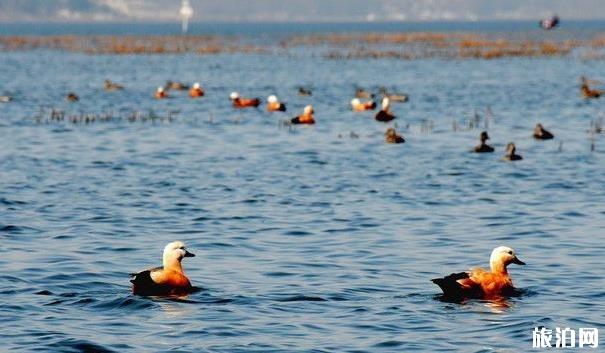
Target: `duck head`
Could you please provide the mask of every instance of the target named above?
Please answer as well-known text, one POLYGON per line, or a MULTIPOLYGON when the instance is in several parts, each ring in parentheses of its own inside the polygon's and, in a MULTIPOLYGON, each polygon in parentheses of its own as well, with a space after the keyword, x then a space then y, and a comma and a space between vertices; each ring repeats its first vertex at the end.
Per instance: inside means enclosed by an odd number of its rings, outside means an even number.
POLYGON ((515 252, 512 248, 504 246, 499 246, 492 251, 490 258, 490 265, 492 272, 499 273, 506 273, 506 269, 509 264, 525 265, 526 264, 517 257, 515 252))
POLYGON ((509 156, 515 155, 516 151, 516 147, 514 143, 513 144, 512 142, 508 144, 506 148, 506 155, 509 156))
POLYGON ((231 100, 235 100, 239 98, 240 96, 238 92, 235 91, 230 94, 230 98, 231 100))
POLYGON ((277 103, 278 101, 277 97, 274 95, 270 95, 267 99, 268 102, 271 103, 277 103))
POLYGON ((487 132, 486 131, 482 131, 484 132, 481 132, 480 137, 480 141, 483 143, 489 139, 490 139, 490 138, 487 132))
POLYGON ((390 99, 388 97, 384 97, 382 100, 382 110, 387 111, 389 111, 388 110, 390 106, 390 99))
POLYGON ((184 243, 180 241, 175 241, 166 245, 164 249, 163 256, 163 261, 164 269, 176 268, 180 268, 180 264, 183 258, 188 257, 194 257, 195 255, 187 251, 184 243))
POLYGON ((314 114, 314 111, 312 105, 307 105, 304 109, 303 114, 306 115, 310 115, 314 114))

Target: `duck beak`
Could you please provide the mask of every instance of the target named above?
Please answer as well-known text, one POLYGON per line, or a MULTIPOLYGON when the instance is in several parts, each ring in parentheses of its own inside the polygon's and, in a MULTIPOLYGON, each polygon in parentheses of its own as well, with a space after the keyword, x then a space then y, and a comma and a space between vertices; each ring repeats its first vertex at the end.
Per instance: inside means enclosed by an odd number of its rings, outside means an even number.
POLYGON ((185 253, 184 257, 195 257, 195 254, 191 253, 187 251, 185 251, 185 253))
POLYGON ((522 265, 526 265, 526 263, 522 261, 516 257, 515 257, 512 262, 514 264, 522 265))

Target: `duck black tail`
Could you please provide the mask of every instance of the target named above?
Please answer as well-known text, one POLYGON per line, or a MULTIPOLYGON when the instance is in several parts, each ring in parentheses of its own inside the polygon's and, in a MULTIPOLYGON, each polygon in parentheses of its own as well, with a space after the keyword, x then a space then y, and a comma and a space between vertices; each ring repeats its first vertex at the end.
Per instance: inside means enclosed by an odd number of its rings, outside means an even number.
POLYGON ((464 299, 468 294, 462 286, 458 281, 459 280, 469 278, 469 274, 465 272, 458 273, 454 273, 442 278, 431 279, 431 281, 440 287, 443 292, 443 298, 449 301, 456 301, 464 299))

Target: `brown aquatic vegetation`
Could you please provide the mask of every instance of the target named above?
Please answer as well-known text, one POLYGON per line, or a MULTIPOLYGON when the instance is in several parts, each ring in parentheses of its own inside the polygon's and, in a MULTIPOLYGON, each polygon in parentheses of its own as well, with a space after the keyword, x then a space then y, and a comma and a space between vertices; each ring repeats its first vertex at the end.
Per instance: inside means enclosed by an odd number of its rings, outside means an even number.
POLYGON ((7 51, 45 49, 87 53, 92 55, 99 54, 165 54, 196 53, 204 55, 212 55, 224 53, 279 53, 290 54, 289 50, 299 47, 315 47, 327 49, 321 54, 330 59, 340 60, 349 59, 369 59, 392 58, 406 60, 433 58, 456 59, 495 59, 509 57, 562 57, 577 54, 584 59, 602 59, 605 46, 605 34, 596 34, 590 38, 557 40, 533 38, 509 34, 489 34, 454 32, 449 33, 427 32, 407 32, 403 33, 348 33, 295 36, 283 39, 280 43, 263 42, 257 43, 258 39, 244 39, 234 36, 204 35, 114 36, 110 35, 84 36, 63 35, 57 36, 0 36, 0 50, 7 51))

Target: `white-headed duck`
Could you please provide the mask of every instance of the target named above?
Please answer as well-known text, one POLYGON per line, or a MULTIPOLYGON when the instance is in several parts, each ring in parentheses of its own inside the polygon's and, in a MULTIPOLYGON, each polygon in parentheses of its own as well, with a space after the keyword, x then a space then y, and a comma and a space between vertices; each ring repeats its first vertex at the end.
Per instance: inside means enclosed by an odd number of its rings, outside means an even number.
POLYGON ((187 251, 183 242, 179 241, 175 241, 166 245, 163 252, 163 266, 131 274, 134 278, 131 280, 133 294, 148 296, 173 295, 184 295, 192 292, 193 288, 190 281, 184 273, 181 262, 186 257, 193 257, 195 255, 187 251))
POLYGON ((544 129, 543 125, 540 123, 538 123, 535 128, 534 131, 533 137, 536 139, 543 140, 553 139, 554 135, 550 132, 544 129))
POLYGON ((480 135, 480 144, 474 148, 474 152, 479 153, 485 153, 494 152, 494 148, 493 147, 488 145, 486 142, 490 138, 487 132, 483 131, 480 135))
POLYGON ((525 265, 525 263, 518 259, 513 249, 501 245, 493 250, 490 257, 490 271, 480 268, 476 268, 466 272, 454 273, 443 278, 432 279, 432 282, 436 284, 442 289, 444 298, 449 300, 458 301, 466 299, 495 299, 513 295, 517 293, 510 276, 507 271, 507 266, 511 264, 525 265))
POLYGON ((405 141, 405 140, 402 136, 398 135, 395 129, 393 128, 388 128, 385 134, 385 139, 387 143, 397 144, 406 142, 405 141))
POLYGON ((155 98, 158 99, 163 99, 168 97, 168 96, 164 88, 165 87, 159 86, 156 91, 154 95, 155 98))
POLYGON ((71 102, 75 102, 79 101, 79 96, 72 92, 71 92, 67 94, 66 99, 67 101, 71 102))
POLYGON ((506 150, 506 155, 502 158, 505 160, 510 161, 514 161, 521 160, 524 158, 521 156, 516 154, 516 148, 515 144, 511 142, 507 145, 506 150))
POLYGON ((233 92, 230 94, 230 98, 234 107, 237 108, 258 107, 260 104, 260 99, 258 98, 241 98, 238 92, 233 92))
POLYGON ((291 119, 291 123, 294 124, 315 124, 315 121, 313 116, 314 112, 313 108, 311 105, 307 105, 304 109, 303 114, 291 119))
POLYGON ((274 95, 270 95, 267 99, 267 104, 266 109, 268 112, 272 112, 279 111, 284 112, 286 111, 286 107, 284 103, 279 102, 278 98, 274 95))
POLYGON ((392 120, 396 118, 390 111, 390 100, 388 97, 384 97, 382 101, 382 108, 375 116, 375 120, 383 122, 387 122, 392 120))
POLYGON ((201 97, 205 95, 204 91, 201 87, 199 82, 195 82, 189 91, 189 96, 193 98, 201 97))
POLYGON ((361 102, 359 98, 355 98, 351 100, 351 104, 352 110, 358 112, 370 110, 374 110, 376 107, 376 103, 373 101, 361 102))
POLYGON ((111 81, 112 80, 107 79, 105 80, 104 81, 104 87, 105 91, 113 91, 122 90, 124 87, 121 85, 111 81))

